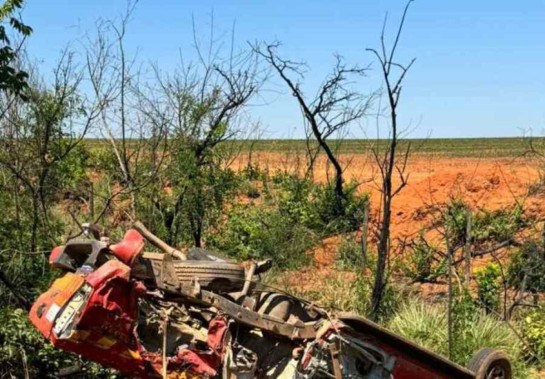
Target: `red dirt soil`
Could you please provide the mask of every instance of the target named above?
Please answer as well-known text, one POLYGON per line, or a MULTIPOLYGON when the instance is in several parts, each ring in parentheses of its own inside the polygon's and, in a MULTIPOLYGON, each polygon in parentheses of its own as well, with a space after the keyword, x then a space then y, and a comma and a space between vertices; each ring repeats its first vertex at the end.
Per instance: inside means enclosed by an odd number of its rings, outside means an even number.
MULTIPOLYGON (((407 236, 419 231, 431 205, 443 204, 454 198, 460 198, 476 209, 494 210, 512 206, 517 202, 523 202, 527 210, 533 214, 545 214, 545 198, 528 196, 528 187, 539 179, 539 174, 536 162, 521 158, 466 158, 424 155, 416 155, 409 158, 406 171, 409 175, 407 185, 393 201, 392 232, 394 236, 407 236)), ((380 207, 380 179, 378 169, 369 156, 361 154, 340 156, 345 168, 345 181, 356 180, 360 185, 359 190, 369 192, 371 196, 371 205, 375 213, 380 207)), ((293 154, 271 153, 253 153, 252 164, 269 171, 303 172, 305 164, 303 156, 293 154)), ((314 180, 324 182, 334 174, 323 156, 316 163, 314 180)), ((247 156, 240 156, 233 164, 234 169, 243 169, 248 163, 247 156)), ((400 182, 397 175, 394 179, 394 186, 400 182)))
MULTIPOLYGON (((538 163, 526 158, 467 158, 425 155, 421 154, 410 156, 406 171, 409 175, 407 185, 393 201, 392 218, 392 239, 416 236, 431 220, 432 205, 441 205, 455 198, 460 198, 476 210, 495 210, 513 206, 518 202, 523 204, 527 214, 533 216, 545 215, 545 197, 528 195, 528 187, 539 180, 538 163)), ((380 180, 378 168, 370 156, 362 154, 340 156, 345 172, 345 178, 347 182, 353 179, 360 183, 359 191, 370 193, 372 210, 371 217, 376 219, 381 199, 379 188, 380 180)), ((271 173, 278 171, 304 173, 305 163, 305 155, 267 152, 254 152, 251 164, 271 173)), ((333 237, 323 241, 322 245, 314 249, 315 262, 318 267, 328 267, 333 263, 339 237, 333 237)), ((319 157, 315 167, 314 181, 324 182, 332 176, 333 172, 325 157, 319 157)), ((248 164, 248 156, 241 155, 232 165, 235 170, 244 169, 248 164)), ((394 179, 394 186, 400 182, 397 175, 394 179)))

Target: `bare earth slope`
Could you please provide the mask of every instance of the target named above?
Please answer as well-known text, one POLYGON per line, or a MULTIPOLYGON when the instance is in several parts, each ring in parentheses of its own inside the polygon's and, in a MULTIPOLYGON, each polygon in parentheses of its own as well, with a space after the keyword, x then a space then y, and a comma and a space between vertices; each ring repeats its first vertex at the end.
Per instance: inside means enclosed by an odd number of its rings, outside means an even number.
MULTIPOLYGON (((410 157, 407 170, 409 174, 408 184, 393 201, 393 237, 407 236, 418 232, 428 219, 427 214, 430 206, 444 203, 453 198, 461 198, 476 209, 492 210, 511 206, 517 202, 523 202, 528 211, 535 214, 545 214, 545 198, 528 195, 528 187, 536 182, 539 176, 537 163, 526 158, 471 158, 439 156, 419 154, 410 157)), ((370 193, 373 211, 377 212, 380 202, 379 179, 377 167, 370 156, 360 154, 341 156, 346 168, 345 177, 347 181, 353 179, 361 183, 359 189, 370 193)), ((252 163, 272 173, 277 170, 290 172, 303 170, 305 157, 292 154, 261 152, 253 154, 252 163)), ((332 173, 323 157, 317 161, 314 180, 324 182, 332 173)), ((240 169, 246 166, 248 161, 247 156, 241 156, 233 163, 233 168, 240 169)))

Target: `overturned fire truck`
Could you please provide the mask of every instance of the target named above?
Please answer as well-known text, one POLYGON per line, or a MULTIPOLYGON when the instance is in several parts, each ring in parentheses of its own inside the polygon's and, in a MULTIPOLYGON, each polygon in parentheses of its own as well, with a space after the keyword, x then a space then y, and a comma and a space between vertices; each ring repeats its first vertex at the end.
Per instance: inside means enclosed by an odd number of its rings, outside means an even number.
POLYGON ((95 238, 71 240, 65 245, 54 248, 50 256, 50 265, 65 272, 35 302, 30 312, 30 320, 55 347, 75 353, 134 378, 353 378, 438 379, 442 378, 471 379, 511 379, 511 366, 504 354, 490 349, 484 349, 477 353, 466 369, 408 341, 361 317, 351 314, 332 314, 307 302, 261 284, 256 278, 271 267, 271 261, 257 262, 247 267, 224 261, 201 249, 193 249, 186 254, 167 245, 137 222, 118 244, 112 244, 95 233, 95 238), (145 238, 164 253, 144 253, 145 238))

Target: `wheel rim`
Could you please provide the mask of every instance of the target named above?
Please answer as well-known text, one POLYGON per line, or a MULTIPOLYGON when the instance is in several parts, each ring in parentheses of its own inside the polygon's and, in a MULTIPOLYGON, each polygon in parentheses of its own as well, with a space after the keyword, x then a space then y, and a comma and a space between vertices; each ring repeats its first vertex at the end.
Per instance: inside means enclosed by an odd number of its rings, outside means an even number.
POLYGON ((507 379, 507 376, 506 371, 504 367, 498 365, 491 368, 487 375, 486 379, 507 379))

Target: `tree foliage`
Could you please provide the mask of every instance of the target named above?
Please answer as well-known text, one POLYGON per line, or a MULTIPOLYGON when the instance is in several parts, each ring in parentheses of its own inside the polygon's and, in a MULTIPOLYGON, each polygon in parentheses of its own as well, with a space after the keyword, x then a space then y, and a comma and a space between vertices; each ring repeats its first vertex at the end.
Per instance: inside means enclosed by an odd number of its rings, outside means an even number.
POLYGON ((7 92, 17 95, 23 99, 27 99, 25 92, 28 88, 28 73, 24 70, 17 67, 17 63, 18 52, 21 42, 17 41, 14 42, 8 32, 9 28, 23 37, 23 39, 31 35, 33 29, 24 23, 16 14, 24 5, 24 0, 6 0, 0 7, 0 91, 7 92))

